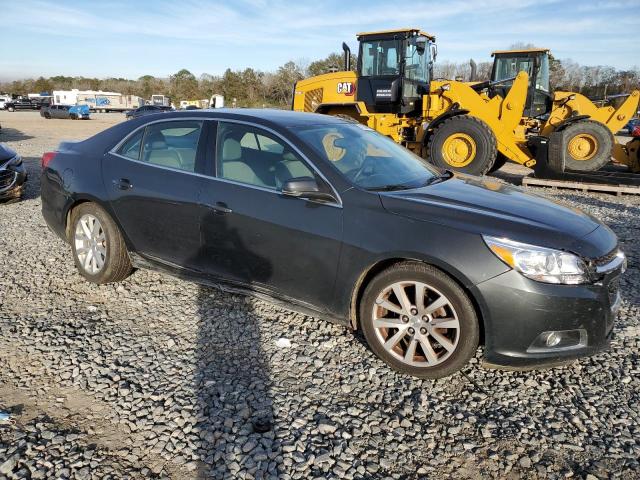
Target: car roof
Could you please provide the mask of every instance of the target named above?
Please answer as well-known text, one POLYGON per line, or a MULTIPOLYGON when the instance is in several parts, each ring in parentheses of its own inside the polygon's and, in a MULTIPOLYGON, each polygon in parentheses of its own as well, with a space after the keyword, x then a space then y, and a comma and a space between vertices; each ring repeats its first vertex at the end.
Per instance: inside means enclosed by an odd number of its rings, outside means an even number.
POLYGON ((187 117, 191 118, 198 117, 224 119, 224 118, 249 121, 267 126, 285 127, 318 125, 331 124, 341 124, 347 121, 334 116, 285 110, 269 109, 240 109, 224 108, 222 109, 210 109, 192 110, 179 112, 179 111, 163 113, 161 118, 174 118, 187 117))

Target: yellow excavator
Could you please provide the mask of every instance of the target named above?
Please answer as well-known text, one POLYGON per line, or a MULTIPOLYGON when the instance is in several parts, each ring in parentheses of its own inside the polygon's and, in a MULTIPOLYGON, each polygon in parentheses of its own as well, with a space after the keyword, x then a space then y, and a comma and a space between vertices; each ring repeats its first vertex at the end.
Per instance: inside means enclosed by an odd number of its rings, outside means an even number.
MULTIPOLYGON (((549 138, 555 133, 561 134, 566 142, 555 142, 567 146, 564 150, 557 145, 550 145, 555 150, 550 156, 551 168, 555 170, 570 170, 578 172, 597 170, 609 162, 612 156, 615 162, 626 165, 634 172, 640 172, 640 139, 633 139, 624 146, 615 140, 615 134, 636 114, 640 100, 640 94, 637 90, 628 95, 616 95, 610 98, 627 97, 617 109, 610 105, 598 106, 587 97, 578 93, 562 91, 550 92, 550 53, 548 49, 532 48, 495 51, 491 53, 494 60, 487 93, 490 98, 496 95, 504 96, 508 93, 510 86, 510 78, 520 71, 527 71, 530 80, 521 124, 529 135, 539 135, 549 138)), ((507 159, 498 155, 497 165, 503 164, 507 159)))
POLYGON ((532 168, 538 163, 554 165, 561 162, 549 161, 554 155, 560 157, 564 168, 564 154, 571 140, 567 134, 591 135, 594 122, 588 124, 571 116, 549 136, 531 134, 530 125, 523 121, 529 90, 529 74, 523 69, 511 77, 473 84, 433 78, 433 66, 437 53, 435 36, 416 28, 360 33, 357 71, 350 71, 351 52, 344 42, 344 71, 324 74, 299 81, 294 87, 293 110, 345 116, 373 128, 441 167, 466 173, 481 175, 495 168, 497 155, 532 168), (503 85, 507 87, 503 95, 494 92, 503 85), (572 130, 567 127, 577 124, 572 130))

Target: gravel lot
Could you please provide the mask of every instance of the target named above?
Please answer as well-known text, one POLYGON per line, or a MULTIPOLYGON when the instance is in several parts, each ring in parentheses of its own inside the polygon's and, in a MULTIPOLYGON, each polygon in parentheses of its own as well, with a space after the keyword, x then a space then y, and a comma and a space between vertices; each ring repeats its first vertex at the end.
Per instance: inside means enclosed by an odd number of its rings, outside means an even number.
POLYGON ((91 121, 45 120, 32 112, 0 113, 1 139, 22 154, 31 173, 24 201, 0 206, 0 410, 12 414, 9 421, 0 421, 0 478, 394 478, 640 478, 640 324, 640 273, 638 269, 640 198, 534 190, 595 214, 615 230, 629 259, 629 269, 622 281, 623 303, 611 350, 568 366, 544 371, 517 372, 483 369, 478 356, 464 373, 440 381, 418 380, 396 374, 370 354, 360 337, 343 328, 254 299, 220 292, 150 271, 138 271, 119 285, 94 286, 84 281, 75 271, 69 247, 50 233, 40 215, 38 173, 40 155, 63 139, 84 138, 124 118, 117 114, 94 115, 91 121), (275 343, 283 337, 292 341, 288 348, 275 343))

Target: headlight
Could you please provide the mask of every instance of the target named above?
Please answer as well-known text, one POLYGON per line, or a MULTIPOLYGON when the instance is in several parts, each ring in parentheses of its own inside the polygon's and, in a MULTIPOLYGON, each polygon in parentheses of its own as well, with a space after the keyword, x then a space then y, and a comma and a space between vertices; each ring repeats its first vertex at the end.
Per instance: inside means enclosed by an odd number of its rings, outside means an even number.
POLYGON ((589 282, 589 278, 586 265, 580 257, 570 253, 553 249, 521 243, 506 239, 487 236, 483 236, 485 242, 495 255, 512 268, 518 271, 527 277, 540 282, 559 284, 580 284, 589 282))

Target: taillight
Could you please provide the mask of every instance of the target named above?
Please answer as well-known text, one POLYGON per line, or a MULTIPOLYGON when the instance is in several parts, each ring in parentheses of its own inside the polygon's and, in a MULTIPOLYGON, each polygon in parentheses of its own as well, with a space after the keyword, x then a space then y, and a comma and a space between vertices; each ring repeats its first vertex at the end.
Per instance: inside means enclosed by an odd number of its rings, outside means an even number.
POLYGON ((46 168, 50 162, 54 159, 57 154, 57 152, 46 152, 42 155, 41 164, 42 169, 46 168))

